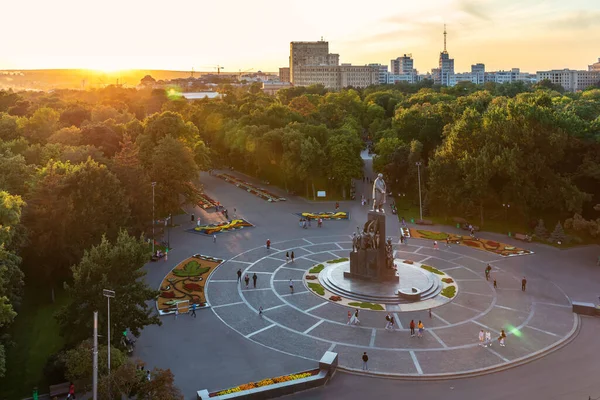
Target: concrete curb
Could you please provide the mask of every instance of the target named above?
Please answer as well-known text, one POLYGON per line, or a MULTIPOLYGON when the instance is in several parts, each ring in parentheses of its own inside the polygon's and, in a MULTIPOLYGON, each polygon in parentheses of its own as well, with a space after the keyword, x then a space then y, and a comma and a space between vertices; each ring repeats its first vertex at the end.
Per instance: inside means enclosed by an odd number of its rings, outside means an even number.
POLYGON ((552 345, 526 356, 520 358, 508 363, 504 363, 496 366, 455 373, 431 374, 395 374, 391 373, 367 372, 353 368, 349 368, 338 365, 338 371, 349 374, 388 379, 418 381, 437 381, 463 379, 485 375, 503 371, 523 365, 537 360, 544 357, 549 354, 561 349, 571 343, 578 335, 581 329, 581 323, 580 316, 575 314, 573 327, 566 337, 552 345))

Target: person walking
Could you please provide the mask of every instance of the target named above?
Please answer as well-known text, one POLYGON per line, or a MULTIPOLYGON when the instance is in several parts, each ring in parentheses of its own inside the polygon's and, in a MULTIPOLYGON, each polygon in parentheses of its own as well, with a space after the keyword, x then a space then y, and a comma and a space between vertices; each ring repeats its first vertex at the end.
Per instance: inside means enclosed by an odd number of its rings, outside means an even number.
POLYGON ((308 221, 304 220, 302 226, 303 229, 307 229, 307 222, 308 221))
POLYGON ((335 205, 335 210, 338 210, 339 208, 339 202, 336 202, 335 205))
POLYGON ((259 308, 259 317, 263 318, 262 317, 263 312, 263 308, 261 305, 259 308))
POLYGON ((522 281, 522 285, 521 285, 523 293, 524 292, 526 291, 526 287, 527 281, 525 277, 523 277, 522 281))
POLYGON ((388 313, 385 318, 386 319, 386 323, 385 328, 387 330, 391 329, 390 328, 391 315, 388 313))
POLYGON ((290 257, 289 252, 286 252, 286 263, 290 263, 289 262, 290 257))
POLYGON ((257 279, 257 275, 255 272, 252 277, 253 283, 253 287, 256 288, 257 279))
POLYGON ((236 208, 234 208, 233 215, 234 220, 236 217, 237 219, 237 212, 236 208))
POLYGON ((217 237, 215 233, 213 236, 213 243, 216 243, 217 239, 217 237))
POLYGON ((489 281, 489 279, 492 268, 490 264, 488 264, 485 270, 485 272, 486 280, 489 281))
POLYGON ((492 346, 491 333, 490 331, 486 331, 485 334, 485 340, 484 347, 492 346))
POLYGON ((307 218, 308 222, 308 227, 311 227, 311 218, 309 217, 307 218))
POLYGON ((419 321, 418 326, 418 337, 421 338, 423 337, 424 327, 424 326, 422 322, 423 321, 419 321))
POLYGON ((199 217, 197 220, 197 227, 199 228, 201 225, 201 221, 199 217))
POLYGON ((294 292, 294 286, 293 281, 291 278, 289 281, 290 293, 293 294, 294 292))
POLYGON ((479 345, 482 346, 484 345, 485 335, 483 328, 479 333, 479 345))
POLYGON ((353 315, 352 314, 351 323, 353 325, 359 325, 360 323, 359 318, 358 320, 358 316, 359 312, 358 309, 355 309, 355 311, 353 315))
POLYGON ((367 371, 368 371, 368 361, 369 359, 367 353, 368 352, 364 352, 362 356, 362 360, 363 362, 362 366, 362 370, 367 371))
POLYGON ((269 250, 271 245, 271 243, 270 239, 267 239, 266 243, 266 247, 268 251, 269 250))
POLYGON ((249 284, 250 278, 248 274, 246 274, 244 279, 245 283, 246 290, 247 289, 249 288, 249 284))
POLYGON ((238 269, 237 274, 237 279, 238 283, 241 283, 242 272, 241 269, 238 269))
POLYGON ((449 234, 446 238, 446 246, 447 248, 451 248, 450 241, 450 237, 449 234))
POLYGON ((191 217, 191 222, 193 225, 195 218, 195 216, 192 212, 191 217))
POLYGON ((393 315, 390 315, 390 322, 389 320, 390 330, 393 331, 394 329, 395 321, 393 315))
POLYGON ((414 337, 415 335, 415 323, 412 319, 409 325, 410 331, 410 337, 414 337))
POLYGON ((318 228, 321 228, 322 226, 322 222, 323 222, 322 218, 319 218, 318 221, 318 228))
POLYGON ((147 374, 146 379, 149 383, 151 380, 151 374, 150 370, 147 370, 147 374))
POLYGON ((506 335, 504 329, 502 329, 501 332, 499 339, 500 345, 501 347, 505 347, 505 343, 506 335))
POLYGON ((178 304, 174 305, 176 306, 175 311, 175 319, 177 320, 179 313, 179 311, 178 304))
POLYGON ((404 237, 404 244, 407 245, 408 243, 408 239, 409 239, 408 235, 403 235, 404 237))
POLYGON ((430 307, 428 310, 428 314, 430 319, 432 318, 432 311, 430 307))
POLYGON ((70 382, 68 394, 67 399, 71 400, 75 400, 76 399, 75 394, 75 387, 73 382, 70 382))
POLYGON ((348 309, 347 316, 347 325, 350 325, 352 317, 352 312, 349 310, 348 309))
POLYGON ((493 286, 496 290, 497 288, 497 282, 495 278, 493 281, 493 286))
POLYGON ((404 242, 404 236, 401 232, 400 239, 400 243, 403 244, 404 242))
POLYGON ((191 316, 194 316, 192 317, 196 318, 196 305, 194 302, 191 307, 191 316))
POLYGON ((295 256, 294 254, 294 251, 292 251, 291 254, 291 261, 293 264, 295 256))
POLYGON ((404 217, 401 218, 401 223, 403 227, 406 227, 407 226, 406 221, 404 217))
POLYGON ((434 242, 433 246, 435 250, 439 250, 439 247, 437 241, 434 241, 434 242))

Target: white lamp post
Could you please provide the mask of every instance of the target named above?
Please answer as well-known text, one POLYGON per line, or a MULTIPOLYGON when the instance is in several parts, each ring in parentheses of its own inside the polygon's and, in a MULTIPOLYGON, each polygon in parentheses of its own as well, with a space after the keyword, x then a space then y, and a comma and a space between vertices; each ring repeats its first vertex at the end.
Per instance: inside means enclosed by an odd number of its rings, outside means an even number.
POLYGON ((420 168, 421 164, 422 166, 422 162, 418 161, 420 162, 416 162, 416 166, 418 167, 418 176, 419 194, 420 213, 420 219, 422 222, 423 218, 422 204, 421 189, 420 170, 420 168))

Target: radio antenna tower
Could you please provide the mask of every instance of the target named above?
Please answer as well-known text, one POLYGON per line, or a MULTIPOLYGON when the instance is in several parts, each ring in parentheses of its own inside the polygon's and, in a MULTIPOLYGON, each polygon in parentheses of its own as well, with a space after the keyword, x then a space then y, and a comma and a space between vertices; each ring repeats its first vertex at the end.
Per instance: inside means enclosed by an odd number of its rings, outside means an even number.
POLYGON ((445 53, 447 52, 446 45, 446 36, 447 38, 446 24, 444 24, 444 52, 445 53))

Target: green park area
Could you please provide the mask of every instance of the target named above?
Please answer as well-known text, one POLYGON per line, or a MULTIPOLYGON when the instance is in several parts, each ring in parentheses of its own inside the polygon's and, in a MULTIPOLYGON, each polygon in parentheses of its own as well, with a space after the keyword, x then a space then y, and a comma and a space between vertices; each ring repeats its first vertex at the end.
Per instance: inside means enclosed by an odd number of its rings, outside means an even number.
MULTIPOLYGON (((138 89, 112 86, 90 90, 44 92, 0 90, 0 336, 0 394, 10 397, 27 396, 35 384, 43 394, 49 385, 71 379, 89 383, 91 373, 87 364, 74 366, 78 352, 88 355, 93 310, 105 310, 104 288, 127 294, 114 307, 115 336, 125 331, 138 336, 145 326, 161 323, 151 310, 159 290, 144 283, 153 229, 151 220, 180 212, 182 205, 213 207, 204 193, 201 171, 216 170, 241 171, 257 180, 310 199, 317 190, 327 190, 327 199, 348 199, 365 172, 361 151, 373 149, 373 170, 383 174, 398 209, 398 218, 419 220, 419 188, 424 218, 438 224, 454 226, 457 215, 485 231, 528 234, 537 241, 560 247, 599 242, 600 228, 600 90, 593 87, 577 93, 565 93, 560 86, 545 81, 535 84, 461 84, 445 88, 426 80, 417 84, 385 85, 335 91, 319 86, 293 87, 268 95, 255 85, 218 87, 223 97, 192 102, 168 95, 166 89, 138 89), (53 377, 44 367, 49 356, 56 360, 53 377), (50 287, 60 288, 53 304, 48 293, 50 287)), ((288 201, 261 187, 228 178, 222 185, 236 185, 265 200, 265 207, 277 206, 271 202, 288 201)), ((186 296, 203 287, 190 279, 182 283, 174 278, 159 287, 169 296, 180 296, 166 284, 185 285, 186 296)), ((124 362, 122 370, 100 371, 101 383, 131 376, 132 362, 124 362)), ((178 398, 172 374, 164 379, 164 391, 152 397, 164 399, 178 398)), ((204 279, 206 264, 177 273, 204 279)), ((99 330, 104 332, 107 324, 105 312, 99 314, 99 330)), ((128 347, 114 339, 116 351, 128 347)), ((315 281, 310 290, 322 291, 315 281)), ((132 395, 121 391, 111 397, 132 395)))

